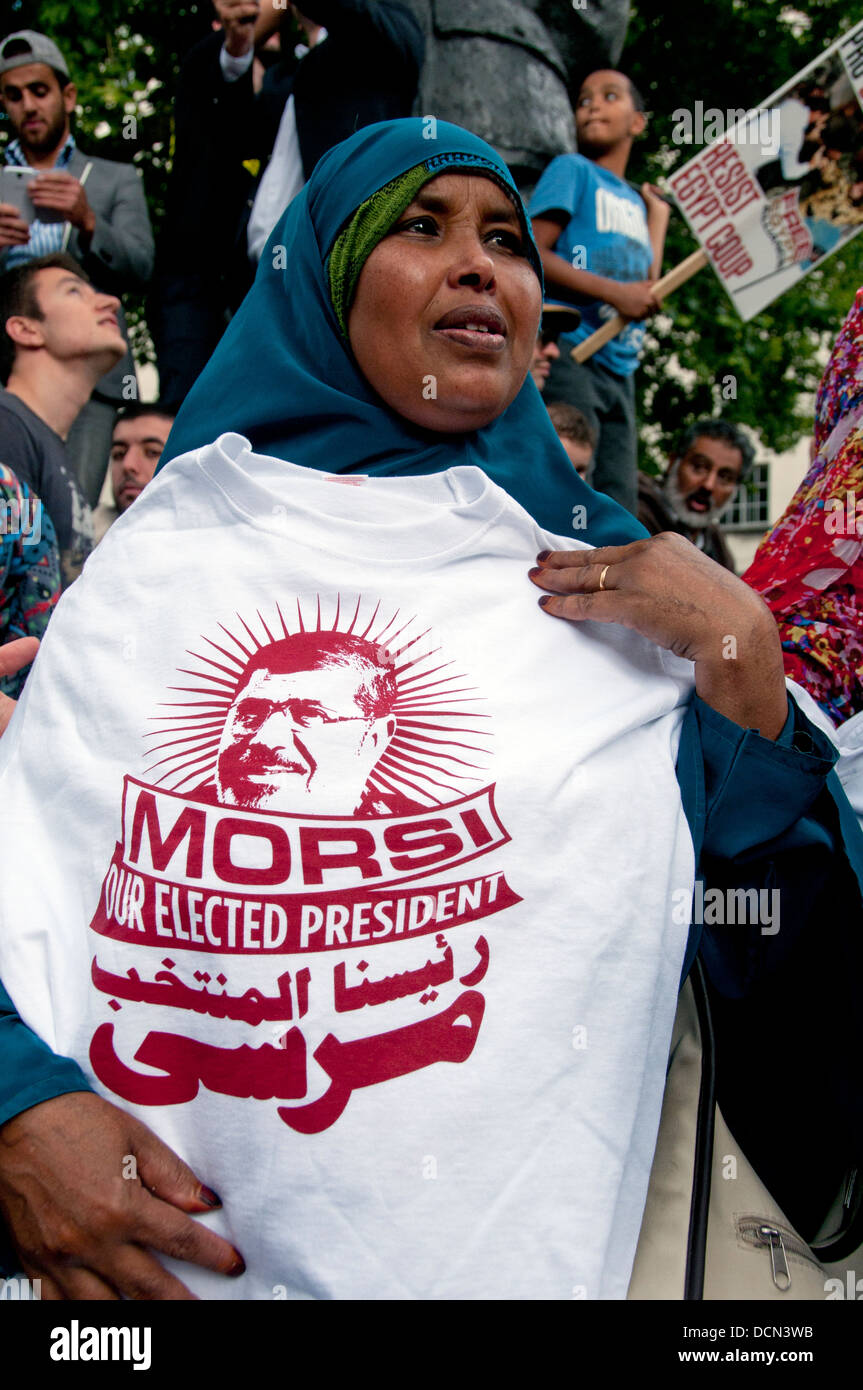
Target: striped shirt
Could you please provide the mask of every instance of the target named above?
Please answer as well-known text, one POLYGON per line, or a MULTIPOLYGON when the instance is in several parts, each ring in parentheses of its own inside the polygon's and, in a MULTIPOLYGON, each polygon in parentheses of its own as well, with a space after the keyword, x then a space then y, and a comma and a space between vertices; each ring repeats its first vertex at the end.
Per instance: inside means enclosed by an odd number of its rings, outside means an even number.
MULTIPOLYGON (((63 250, 68 240, 69 224, 64 221, 43 222, 35 218, 30 225, 30 238, 26 244, 9 247, 3 256, 3 269, 7 270, 36 258, 63 250)), ((20 167, 29 166, 19 141, 15 139, 5 148, 5 164, 20 167)), ((74 136, 70 134, 58 154, 54 164, 55 169, 66 169, 75 147, 74 136)))

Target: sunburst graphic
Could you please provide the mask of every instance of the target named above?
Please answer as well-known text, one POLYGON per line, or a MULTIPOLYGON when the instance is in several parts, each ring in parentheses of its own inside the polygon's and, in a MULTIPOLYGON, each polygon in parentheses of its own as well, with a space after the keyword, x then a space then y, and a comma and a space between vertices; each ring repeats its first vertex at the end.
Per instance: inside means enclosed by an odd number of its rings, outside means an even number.
POLYGON ((486 783, 483 771, 490 759, 488 714, 474 707, 484 702, 465 673, 452 669, 429 627, 423 628, 417 616, 403 617, 399 608, 384 622, 380 601, 373 605, 358 598, 349 619, 338 597, 331 620, 325 621, 320 595, 306 602, 315 612, 310 621, 297 597, 295 625, 290 627, 278 603, 269 624, 259 609, 250 623, 238 613, 232 627, 219 623, 219 640, 201 637, 207 651, 187 650, 195 665, 177 670, 197 683, 168 687, 186 698, 161 703, 170 713, 153 717, 161 727, 144 735, 157 740, 148 750, 147 776, 153 784, 181 794, 214 789, 217 756, 225 723, 249 664, 272 644, 308 633, 341 633, 358 637, 383 654, 395 680, 397 694, 390 710, 397 723, 393 737, 368 778, 369 790, 384 796, 406 796, 426 806, 443 805, 486 783))

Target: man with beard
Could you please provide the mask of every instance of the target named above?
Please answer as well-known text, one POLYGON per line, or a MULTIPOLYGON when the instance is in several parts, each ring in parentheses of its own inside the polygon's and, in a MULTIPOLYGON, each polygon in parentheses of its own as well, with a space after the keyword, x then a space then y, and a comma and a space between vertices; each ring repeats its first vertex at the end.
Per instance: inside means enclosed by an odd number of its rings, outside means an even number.
MULTIPOLYGON (((31 30, 21 30, 0 40, 0 99, 14 136, 4 150, 5 165, 26 170, 27 195, 34 215, 29 222, 13 204, 0 201, 0 268, 7 271, 46 255, 69 251, 99 292, 113 296, 143 287, 150 277, 153 260, 153 241, 142 181, 134 166, 83 153, 70 129, 78 95, 63 54, 49 37, 31 30)), ((91 506, 97 503, 103 481, 116 408, 128 395, 128 385, 136 379, 121 311, 119 324, 127 343, 127 352, 101 380, 69 430, 67 449, 84 496, 91 506)))
POLYGON ((690 426, 671 455, 668 469, 660 480, 639 471, 638 490, 638 518, 652 535, 667 531, 675 531, 684 536, 711 558, 733 573, 733 560, 717 523, 739 484, 747 476, 754 458, 753 447, 738 426, 729 421, 720 418, 701 420, 690 426))
POLYGON ((160 403, 132 402, 119 412, 112 436, 110 460, 110 474, 113 503, 103 502, 96 509, 93 516, 94 544, 98 544, 116 519, 128 509, 152 479, 164 448, 174 419, 174 412, 160 403))

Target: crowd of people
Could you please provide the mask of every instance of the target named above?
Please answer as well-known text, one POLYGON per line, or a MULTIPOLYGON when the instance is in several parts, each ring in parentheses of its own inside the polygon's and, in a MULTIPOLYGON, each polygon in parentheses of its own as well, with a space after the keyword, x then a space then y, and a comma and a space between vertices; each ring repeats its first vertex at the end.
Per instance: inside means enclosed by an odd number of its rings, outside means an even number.
POLYGON ((56 1298, 298 1297, 558 1297, 625 1298, 640 1242, 680 984, 700 960, 715 1017, 720 1105, 760 1176, 807 1240, 860 1241, 858 1190, 837 1236, 828 1217, 863 1158, 863 1117, 851 1043, 861 996, 861 613, 861 541, 817 530, 828 500, 863 485, 859 302, 844 326, 821 389, 812 469, 742 583, 718 524, 755 458, 740 422, 706 417, 681 428, 662 478, 639 472, 634 385, 645 318, 655 311, 669 206, 657 188, 626 182, 631 148, 647 127, 643 100, 627 75, 607 68, 586 75, 573 107, 579 150, 552 158, 526 202, 496 151, 466 129, 411 115, 423 61, 422 30, 397 0, 290 8, 305 42, 289 54, 289 24, 254 0, 213 0, 218 26, 182 63, 164 237, 156 252, 136 170, 80 152, 70 125, 77 95, 63 54, 49 36, 23 30, 0 41, 0 99, 14 131, 6 167, 25 171, 19 203, 0 202, 0 499, 17 522, 0 540, 0 761, 7 820, 0 850, 0 1047, 10 1081, 0 1093, 0 1206, 18 1267, 56 1298), (670 908, 701 882, 732 892, 784 895, 780 941, 753 918, 742 937, 670 908), (161 399, 137 401, 121 296, 149 283, 161 399), (792 1009, 817 980, 835 1032, 779 1049, 763 1006, 777 988, 792 1009), (824 1158, 801 1177, 762 1122, 764 1087, 821 1134, 824 1158), (626 329, 582 364, 570 355, 615 310, 626 329), (447 1173, 418 1195, 412 1169, 426 1154, 447 1173), (43 865, 38 886, 6 871, 23 860, 43 865), (825 912, 836 925, 828 965, 819 928, 825 912), (129 1153, 138 1157, 135 1184, 114 1181, 129 1153), (568 865, 549 856, 548 826, 559 832, 568 865))
MULTIPOLYGON (((175 143, 164 228, 156 256, 141 182, 134 169, 81 151, 71 128, 77 94, 65 57, 50 37, 25 30, 7 37, 0 47, 0 97, 14 137, 5 148, 6 169, 24 170, 30 207, 0 201, 0 257, 3 321, 17 320, 1 346, 0 441, 11 487, 26 487, 43 505, 57 538, 62 589, 72 581, 117 504, 106 478, 114 426, 138 392, 120 295, 149 285, 149 321, 157 351, 162 419, 173 417, 203 369, 247 290, 274 222, 306 181, 319 156, 358 126, 411 113, 423 57, 422 36, 414 16, 399 3, 327 9, 330 30, 293 8, 261 10, 259 0, 214 0, 214 31, 193 48, 181 65, 175 99, 175 143), (45 322, 44 288, 61 265, 43 257, 70 256, 78 272, 111 299, 125 350, 108 359, 91 350, 86 362, 61 355, 32 340, 34 316, 45 322)), ((553 159, 530 198, 532 224, 543 258, 548 297, 532 375, 553 413, 567 422, 560 438, 584 477, 637 514, 651 535, 661 528, 679 531, 728 568, 734 565, 716 522, 735 492, 724 483, 744 483, 752 453, 745 434, 729 421, 701 434, 732 441, 736 454, 717 475, 708 470, 681 495, 675 484, 680 445, 672 440, 665 477, 638 472, 634 384, 645 315, 660 307, 652 288, 661 267, 669 207, 657 189, 645 184, 639 192, 624 179, 633 143, 645 130, 644 102, 631 81, 620 73, 600 72, 588 76, 574 108, 580 151, 553 159), (611 306, 631 320, 625 331, 578 367, 568 351, 598 327, 611 306)), ((44 586, 49 560, 31 554, 31 564, 8 571, 3 610, 5 639, 41 635, 59 590, 54 585, 26 620, 14 585, 29 585, 34 563, 44 586)), ((26 672, 3 678, 3 691, 19 690, 26 672)))
MULTIPOLYGON (((4 333, 0 401, 0 444, 11 487, 26 487, 42 503, 57 538, 62 590, 77 576, 108 515, 123 509, 105 481, 115 424, 139 393, 120 298, 123 293, 149 285, 149 320, 157 352, 161 419, 171 419, 208 361, 248 287, 275 220, 303 186, 320 155, 357 127, 411 113, 423 58, 423 39, 415 17, 399 3, 326 9, 330 30, 293 7, 261 11, 260 0, 214 0, 213 31, 192 49, 181 65, 176 91, 174 152, 163 233, 156 256, 146 203, 135 169, 82 152, 71 129, 77 93, 64 55, 49 36, 21 30, 0 44, 0 98, 14 136, 5 149, 6 168, 25 171, 29 206, 0 202, 0 260, 4 333), (64 268, 104 292, 107 334, 114 315, 124 351, 100 356, 93 342, 79 359, 35 340, 33 320, 51 321, 48 286, 64 268)), ((734 564, 716 523, 735 490, 724 484, 745 481, 752 452, 743 431, 723 422, 702 431, 703 438, 725 438, 736 453, 720 472, 704 471, 683 493, 675 485, 681 449, 674 441, 665 478, 639 473, 633 383, 646 314, 660 307, 651 286, 660 272, 669 207, 657 189, 645 184, 639 192, 624 179, 631 148, 647 124, 643 100, 630 80, 620 73, 598 72, 587 77, 574 108, 580 152, 552 159, 531 198, 532 229, 540 247, 548 294, 532 375, 563 428, 559 436, 582 476, 637 514, 651 535, 661 528, 679 531, 728 568, 734 564), (578 367, 568 351, 597 327, 610 306, 631 320, 625 331, 578 367)), ((58 592, 56 584, 26 620, 11 571, 7 572, 4 637, 40 636, 58 592)), ((44 585, 48 560, 34 555, 14 572, 26 587, 34 564, 44 585)), ((3 679, 6 693, 21 687, 25 672, 3 679)), ((66 300, 84 295, 67 283, 66 300)))

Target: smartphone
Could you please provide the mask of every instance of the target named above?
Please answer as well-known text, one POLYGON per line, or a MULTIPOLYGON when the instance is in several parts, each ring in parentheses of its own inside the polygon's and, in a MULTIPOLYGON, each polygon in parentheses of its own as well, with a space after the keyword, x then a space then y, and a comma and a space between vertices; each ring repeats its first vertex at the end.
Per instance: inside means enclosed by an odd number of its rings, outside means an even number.
POLYGON ((30 224, 38 217, 39 221, 45 223, 64 222, 62 213, 47 209, 36 209, 29 196, 30 181, 37 176, 40 171, 27 167, 5 165, 0 167, 0 203, 13 205, 25 221, 30 224))

